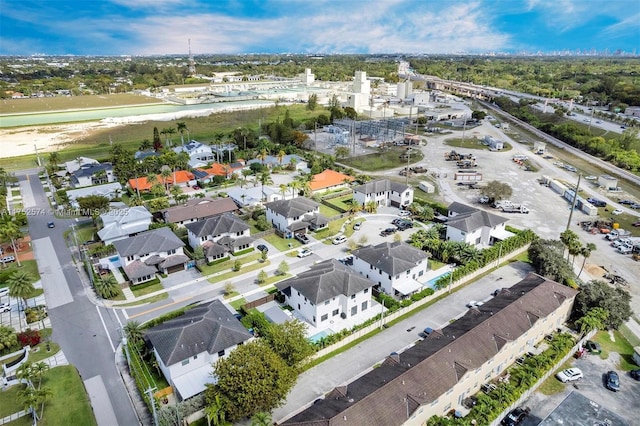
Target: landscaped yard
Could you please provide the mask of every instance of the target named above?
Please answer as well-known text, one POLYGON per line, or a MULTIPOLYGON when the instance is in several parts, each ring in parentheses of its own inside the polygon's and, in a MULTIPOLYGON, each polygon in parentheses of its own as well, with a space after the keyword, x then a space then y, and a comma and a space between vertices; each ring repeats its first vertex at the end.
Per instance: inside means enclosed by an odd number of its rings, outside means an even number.
POLYGON ((602 352, 599 357, 606 360, 611 352, 616 352, 620 354, 620 363, 619 367, 621 370, 628 371, 635 369, 637 369, 637 365, 633 362, 633 355, 634 351, 631 345, 618 330, 614 330, 613 333, 615 341, 612 341, 608 331, 599 331, 592 340, 596 341, 601 344, 602 352))
POLYGON ((328 227, 319 231, 318 231, 313 234, 316 239, 320 240, 326 238, 331 237, 339 233, 342 226, 348 219, 347 217, 329 222, 328 227))
MULTIPOLYGON (((350 210, 351 206, 351 205, 350 201, 354 199, 352 194, 348 194, 343 196, 327 200, 325 201, 345 211, 345 212, 350 210)), ((322 208, 322 207, 326 207, 328 206, 321 205, 321 210, 322 208)), ((322 210, 321 211, 322 214, 322 210)))
POLYGON ((236 261, 236 260, 240 260, 244 264, 252 262, 257 260, 261 258, 261 253, 258 252, 237 258, 233 257, 229 260, 211 265, 203 264, 205 265, 199 265, 198 267, 203 275, 208 275, 227 270, 231 269, 236 261))
POLYGON ((293 238, 289 239, 284 239, 280 237, 275 234, 270 234, 263 237, 264 240, 275 247, 280 251, 286 251, 290 249, 300 247, 302 244, 297 240, 293 238))
POLYGON ((322 204, 319 205, 320 214, 328 218, 341 214, 341 212, 326 205, 322 204))
POLYGON ((269 265, 271 261, 267 260, 266 262, 260 263, 260 262, 249 265, 245 265, 244 261, 240 271, 230 271, 214 277, 208 279, 209 282, 213 283, 217 283, 223 281, 229 280, 235 277, 239 274, 254 271, 260 269, 269 265))
MULTIPOLYGON (((2 268, 0 265, 0 283, 5 283, 8 278, 11 274, 17 270, 21 270, 26 272, 34 278, 34 282, 40 279, 37 264, 35 260, 26 260, 21 262, 22 266, 18 268, 17 262, 13 262, 6 264, 6 268, 2 268)), ((4 286, 3 284, 0 284, 0 288, 4 286)), ((11 251, 9 254, 13 254, 11 251)))
POLYGON ((154 292, 159 291, 164 289, 163 285, 159 282, 148 285, 142 284, 137 286, 135 285, 130 286, 131 291, 133 292, 134 296, 138 297, 146 295, 154 292))
POLYGON ((45 374, 42 386, 50 389, 52 394, 45 406, 43 419, 38 424, 41 426, 50 426, 85 425, 89 426, 93 425, 97 425, 84 385, 75 367, 71 366, 59 366, 52 369, 45 374))
POLYGON ((18 396, 18 392, 25 388, 25 385, 15 385, 0 393, 0 418, 5 417, 22 410, 22 406, 19 400, 18 396))

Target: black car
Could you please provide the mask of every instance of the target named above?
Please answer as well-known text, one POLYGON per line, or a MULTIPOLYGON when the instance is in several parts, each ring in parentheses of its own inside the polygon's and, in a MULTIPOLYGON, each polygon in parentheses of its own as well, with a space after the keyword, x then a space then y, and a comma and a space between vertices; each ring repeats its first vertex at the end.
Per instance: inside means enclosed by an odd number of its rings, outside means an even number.
POLYGON ((633 370, 630 372, 630 376, 634 379, 640 381, 640 369, 636 369, 638 370, 633 370))
POLYGON ((508 414, 501 422, 502 425, 507 426, 514 426, 518 425, 522 422, 529 412, 528 408, 524 408, 517 407, 508 414))
POLYGON ((263 244, 260 244, 256 247, 259 251, 264 252, 268 252, 268 248, 267 246, 263 244))
POLYGON ((620 388, 619 376, 618 375, 615 371, 608 371, 606 374, 605 380, 605 384, 606 388, 612 391, 617 392, 620 388))
POLYGON ((619 203, 625 205, 630 205, 634 204, 634 201, 630 200, 626 200, 626 199, 624 200, 619 200, 619 203))
POLYGON ((607 203, 604 201, 598 199, 592 198, 588 198, 587 201, 591 204, 596 207, 606 207, 607 203))
POLYGON ((386 228, 385 230, 381 231, 380 235, 384 237, 385 236, 391 235, 395 233, 397 230, 397 228, 386 228))
POLYGON ((585 344, 584 346, 587 351, 594 354, 600 354, 602 351, 600 345, 596 342, 595 342, 588 340, 585 344))
POLYGON ((49 223, 47 224, 48 228, 55 228, 55 223, 53 221, 49 221, 51 222, 47 222, 49 223))

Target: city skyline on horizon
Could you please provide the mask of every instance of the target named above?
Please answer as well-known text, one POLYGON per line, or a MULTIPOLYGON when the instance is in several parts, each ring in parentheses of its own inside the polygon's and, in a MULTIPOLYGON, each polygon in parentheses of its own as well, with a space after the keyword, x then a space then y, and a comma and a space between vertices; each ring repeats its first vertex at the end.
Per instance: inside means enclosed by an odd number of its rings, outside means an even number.
POLYGON ((634 0, 527 0, 506 2, 501 0, 451 1, 390 0, 338 2, 331 0, 320 0, 312 4, 298 0, 262 1, 225 0, 212 4, 204 0, 106 0, 102 2, 88 2, 80 0, 0 0, 0 56, 59 55, 94 56, 149 56, 185 54, 188 50, 188 39, 194 55, 229 54, 462 54, 531 55, 540 54, 589 55, 616 54, 637 55, 640 50, 640 3, 634 0))

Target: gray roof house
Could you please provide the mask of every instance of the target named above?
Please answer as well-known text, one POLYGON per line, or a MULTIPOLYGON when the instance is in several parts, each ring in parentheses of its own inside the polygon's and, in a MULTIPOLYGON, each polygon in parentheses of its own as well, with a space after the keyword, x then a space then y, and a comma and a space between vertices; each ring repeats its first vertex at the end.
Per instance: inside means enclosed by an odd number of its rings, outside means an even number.
POLYGON ((148 345, 152 348, 161 370, 170 385, 174 387, 182 399, 186 399, 198 394, 205 390, 205 384, 214 382, 211 372, 211 364, 230 353, 234 348, 250 340, 252 336, 224 304, 217 299, 209 303, 200 305, 188 310, 181 316, 167 321, 148 330, 144 335, 148 345))
POLYGON ((250 236, 250 228, 244 221, 230 213, 216 216, 203 220, 186 224, 189 243, 192 248, 202 246, 208 261, 212 261, 223 257, 229 252, 241 251, 246 249, 252 247, 253 240, 250 236))
POLYGON ((353 188, 354 200, 362 206, 370 202, 374 202, 379 206, 384 206, 405 207, 412 203, 414 191, 412 187, 408 185, 386 179, 380 179, 357 186, 353 188))
POLYGON ((335 321, 359 315, 363 316, 361 323, 370 317, 369 313, 375 315, 380 311, 372 312, 371 287, 375 286, 374 282, 358 274, 335 259, 329 259, 313 265, 310 269, 296 276, 276 284, 277 288, 284 294, 287 302, 294 310, 296 316, 301 317, 312 326, 320 328, 332 326, 336 331, 342 328, 335 321))
POLYGON ((354 260, 353 269, 380 285, 385 293, 396 296, 404 297, 423 289, 423 285, 420 281, 422 276, 428 271, 428 254, 404 242, 386 242, 373 246, 367 246, 353 251, 354 260))
POLYGON ((153 279, 156 272, 169 273, 185 269, 189 259, 183 252, 184 243, 167 227, 163 227, 141 233, 129 238, 119 240, 112 242, 119 255, 119 261, 132 284, 136 284, 153 279))
POLYGON ((282 233, 287 237, 292 237, 294 233, 305 233, 307 229, 314 230, 321 229, 327 226, 329 220, 319 213, 319 204, 305 197, 299 197, 287 200, 279 200, 271 202, 265 204, 267 221, 271 223, 276 230, 282 233))
POLYGON ((321 389, 325 396, 308 408, 279 424, 293 426, 368 425, 372 424, 390 426, 425 424, 434 415, 443 415, 452 410, 462 410, 461 401, 480 390, 481 385, 501 375, 516 358, 534 350, 534 346, 569 317, 577 291, 535 274, 530 274, 508 290, 504 290, 480 307, 469 309, 466 314, 440 330, 436 330, 403 352, 391 354, 377 367, 347 384, 331 389, 321 389))
POLYGON ((492 245, 496 241, 503 240, 514 235, 505 229, 507 218, 457 202, 453 202, 448 208, 448 218, 446 224, 446 239, 456 241, 466 242, 472 245, 480 247, 492 245))
POLYGON ((231 198, 195 198, 181 205, 173 206, 162 211, 163 218, 166 223, 174 223, 179 226, 183 226, 189 223, 230 212, 236 212, 240 209, 231 198))
POLYGON ((72 187, 77 188, 94 185, 99 185, 112 182, 115 180, 111 163, 102 163, 98 164, 92 163, 81 165, 81 167, 71 173, 70 182, 72 187))

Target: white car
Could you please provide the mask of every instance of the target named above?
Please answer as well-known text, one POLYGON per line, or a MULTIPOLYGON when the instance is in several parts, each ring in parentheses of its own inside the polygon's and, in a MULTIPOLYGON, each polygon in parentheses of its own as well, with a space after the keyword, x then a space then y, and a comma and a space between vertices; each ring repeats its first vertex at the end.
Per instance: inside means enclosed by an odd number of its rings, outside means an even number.
POLYGON ((398 215, 398 216, 403 217, 407 217, 411 215, 411 212, 407 210, 401 210, 398 215))
POLYGON ((335 245, 343 243, 347 241, 347 239, 344 235, 340 235, 335 238, 334 239, 332 243, 335 245))
POLYGON ((556 374, 556 376, 560 381, 564 383, 579 380, 583 378, 583 374, 581 370, 577 368, 570 368, 562 371, 556 374))
POLYGON ((0 305, 0 313, 9 312, 11 311, 11 306, 7 303, 3 303, 1 304, 0 305))
POLYGON ((301 258, 309 256, 314 253, 311 250, 307 249, 302 249, 302 250, 298 252, 297 257, 301 258))
POLYGON ((615 209, 612 213, 614 215, 619 215, 623 213, 623 210, 619 209, 615 209))

